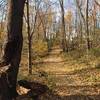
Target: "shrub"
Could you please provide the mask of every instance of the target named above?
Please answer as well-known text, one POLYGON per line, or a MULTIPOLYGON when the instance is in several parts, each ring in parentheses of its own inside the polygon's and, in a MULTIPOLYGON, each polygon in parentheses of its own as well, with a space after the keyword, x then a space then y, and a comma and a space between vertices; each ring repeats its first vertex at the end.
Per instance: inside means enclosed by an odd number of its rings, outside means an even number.
POLYGON ((100 48, 93 48, 91 51, 92 54, 97 57, 100 57, 100 48))
POLYGON ((41 40, 38 40, 34 42, 33 45, 33 51, 35 55, 40 56, 45 56, 48 52, 47 42, 45 42, 41 40))

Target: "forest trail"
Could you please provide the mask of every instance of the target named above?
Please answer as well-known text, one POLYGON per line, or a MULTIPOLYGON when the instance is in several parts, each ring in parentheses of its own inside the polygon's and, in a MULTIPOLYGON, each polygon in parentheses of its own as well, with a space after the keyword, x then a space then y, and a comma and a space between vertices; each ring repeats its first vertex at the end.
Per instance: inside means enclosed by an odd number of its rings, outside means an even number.
MULTIPOLYGON (((46 93, 46 95, 43 95, 42 99, 39 100, 99 100, 100 96, 100 69, 93 67, 96 66, 92 64, 92 66, 87 64, 82 61, 78 61, 71 56, 67 55, 66 58, 65 58, 61 48, 57 46, 58 47, 53 47, 51 51, 48 55, 42 58, 34 63, 33 71, 33 75, 30 77, 31 81, 35 81, 37 82, 46 84, 51 90, 52 88, 53 93, 46 93), (76 99, 75 98, 76 95, 76 99)), ((23 68, 25 69, 22 71, 21 70, 21 75, 25 75, 26 78, 27 76, 27 69, 23 68)))
POLYGON ((57 95, 63 96, 74 95, 95 95, 100 94, 100 81, 96 82, 92 81, 96 79, 94 77, 94 76, 99 77, 100 77, 100 69, 98 72, 97 70, 99 69, 96 69, 93 67, 88 68, 85 63, 80 64, 80 62, 76 62, 78 61, 72 59, 72 57, 67 56, 65 60, 63 56, 62 55, 62 49, 59 47, 53 47, 51 51, 48 56, 43 58, 41 63, 39 64, 38 62, 38 66, 35 68, 39 68, 37 69, 43 72, 43 73, 48 75, 48 76, 47 80, 50 81, 50 86, 51 84, 54 90, 55 92, 56 90, 57 95), (92 79, 93 77, 94 79, 92 79))
POLYGON ((54 47, 54 49, 53 47, 47 58, 44 59, 43 62, 53 63, 62 62, 64 60, 60 57, 62 56, 59 56, 62 51, 63 50, 58 47, 54 47))

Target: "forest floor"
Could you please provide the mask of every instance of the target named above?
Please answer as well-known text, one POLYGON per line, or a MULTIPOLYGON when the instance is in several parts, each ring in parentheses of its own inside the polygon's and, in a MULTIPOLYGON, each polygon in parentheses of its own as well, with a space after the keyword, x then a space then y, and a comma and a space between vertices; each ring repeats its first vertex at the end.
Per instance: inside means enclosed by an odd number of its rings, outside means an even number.
MULTIPOLYGON (((100 100, 100 65, 99 60, 100 62, 100 57, 93 59, 95 58, 93 58, 88 61, 82 59, 76 60, 78 59, 73 59, 73 57, 69 55, 66 56, 66 57, 62 54, 62 50, 58 47, 54 47, 48 55, 48 56, 42 58, 37 61, 33 61, 34 66, 33 67, 33 74, 29 76, 28 75, 27 71, 27 67, 22 67, 20 68, 19 77, 24 79, 28 79, 30 81, 34 81, 45 84, 49 87, 50 91, 52 90, 52 93, 49 92, 42 96, 40 100, 100 100)), ((25 61, 25 58, 23 58, 23 61, 25 61)), ((24 63, 24 66, 28 65, 24 63)))

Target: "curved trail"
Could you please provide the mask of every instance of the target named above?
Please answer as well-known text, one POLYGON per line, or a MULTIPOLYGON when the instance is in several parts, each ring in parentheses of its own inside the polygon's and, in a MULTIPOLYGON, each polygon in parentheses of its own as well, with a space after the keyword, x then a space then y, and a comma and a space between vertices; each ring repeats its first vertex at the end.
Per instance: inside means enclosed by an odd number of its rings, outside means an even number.
POLYGON ((70 56, 66 56, 66 60, 62 54, 62 50, 58 47, 53 47, 51 51, 48 56, 44 57, 40 60, 35 62, 33 69, 33 73, 34 73, 32 77, 30 78, 34 81, 37 81, 45 83, 51 87, 53 91, 56 91, 52 93, 47 93, 44 95, 43 95, 41 100, 100 100, 100 81, 94 81, 95 78, 99 78, 100 76, 100 70, 93 68, 95 67, 90 67, 88 66, 84 63, 78 62, 70 56))
POLYGON ((38 68, 43 71, 47 73, 51 80, 55 84, 54 89, 56 92, 57 90, 57 94, 62 96, 73 95, 83 94, 84 95, 91 95, 89 94, 93 95, 98 94, 99 96, 100 92, 100 84, 99 80, 98 82, 87 81, 87 76, 91 76, 92 74, 97 75, 99 75, 100 76, 99 72, 100 72, 95 69, 86 67, 86 65, 85 64, 79 65, 77 61, 72 59, 71 57, 67 57, 66 59, 66 61, 63 57, 61 53, 63 51, 58 47, 54 48, 53 48, 51 52, 50 52, 48 56, 43 58, 42 64, 38 64, 39 67, 38 68))

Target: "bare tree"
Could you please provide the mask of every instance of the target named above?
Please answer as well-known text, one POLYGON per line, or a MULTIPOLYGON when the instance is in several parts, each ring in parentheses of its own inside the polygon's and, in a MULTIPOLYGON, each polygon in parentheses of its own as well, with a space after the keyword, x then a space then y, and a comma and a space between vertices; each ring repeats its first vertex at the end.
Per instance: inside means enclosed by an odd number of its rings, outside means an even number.
POLYGON ((86 26, 87 38, 87 48, 89 51, 91 47, 90 44, 90 40, 89 36, 90 38, 89 31, 89 12, 88 14, 89 8, 89 0, 87 0, 87 1, 86 5, 87 3, 86 10, 86 26))
POLYGON ((32 47, 31 47, 32 45, 32 41, 30 29, 30 23, 29 10, 29 0, 25 1, 27 2, 27 24, 28 36, 28 47, 29 51, 28 49, 29 53, 28 51, 29 63, 29 74, 32 74, 32 47))
POLYGON ((62 28, 62 43, 63 51, 66 52, 67 51, 66 44, 66 38, 65 25, 64 12, 64 1, 63 0, 59 0, 60 5, 61 9, 61 13, 62 25, 61 30, 62 28))
POLYGON ((86 34, 87 46, 87 50, 90 50, 91 46, 90 45, 90 41, 89 28, 89 0, 86 0, 86 19, 85 16, 82 12, 81 7, 79 0, 76 0, 77 6, 78 8, 84 23, 85 29, 85 31, 87 35, 86 34))

